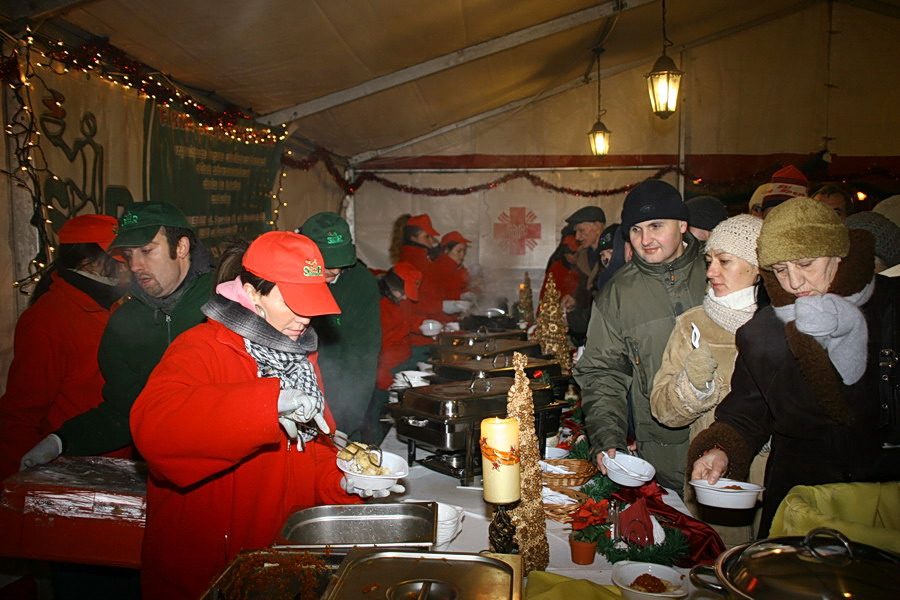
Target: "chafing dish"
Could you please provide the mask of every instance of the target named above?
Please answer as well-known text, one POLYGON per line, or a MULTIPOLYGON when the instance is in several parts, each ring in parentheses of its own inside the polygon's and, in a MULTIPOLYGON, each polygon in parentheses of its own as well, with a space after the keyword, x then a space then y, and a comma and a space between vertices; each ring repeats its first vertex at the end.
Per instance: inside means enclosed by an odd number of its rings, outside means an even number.
MULTIPOLYGON (((470 381, 452 382, 408 389, 401 392, 399 402, 389 406, 395 421, 398 438, 407 443, 409 464, 415 462, 417 448, 422 447, 435 453, 418 461, 426 467, 458 478, 463 485, 472 485, 481 471, 479 443, 481 420, 488 417, 506 417, 507 393, 515 380, 510 377, 491 377, 481 376, 470 381)), ((537 381, 530 381, 535 411, 535 427, 542 453, 547 434, 558 429, 564 402, 554 399, 550 385, 537 381)))
POLYGON ((469 339, 465 344, 456 345, 436 346, 434 355, 438 360, 445 361, 490 358, 497 355, 511 355, 516 351, 528 356, 536 357, 541 355, 540 343, 536 341, 491 338, 476 341, 474 337, 469 339))
POLYGON ((514 555, 461 553, 419 553, 403 551, 352 550, 342 563, 336 577, 332 580, 323 596, 324 600, 345 600, 362 598, 413 599, 446 599, 487 598, 499 600, 521 600, 521 557, 514 555))
MULTIPOLYGON (((488 358, 451 361, 433 361, 433 372, 439 379, 434 381, 441 384, 441 380, 450 381, 468 381, 478 376, 481 372, 487 377, 514 377, 514 368, 512 361, 512 356, 507 354, 498 354, 488 358)), ((527 357, 527 362, 524 369, 526 376, 530 379, 540 380, 562 376, 562 369, 557 361, 538 357, 527 357)))
POLYGON ((276 548, 286 547, 319 550, 329 549, 334 550, 348 549, 352 547, 377 547, 430 549, 435 543, 437 526, 437 504, 433 502, 411 503, 381 503, 338 505, 325 505, 305 508, 291 514, 283 525, 276 548))
POLYGON ((468 344, 470 339, 474 342, 490 339, 500 339, 527 340, 527 334, 526 330, 520 329, 509 329, 493 327, 490 328, 482 326, 475 330, 455 331, 449 331, 441 332, 437 337, 438 344, 452 346, 468 344))

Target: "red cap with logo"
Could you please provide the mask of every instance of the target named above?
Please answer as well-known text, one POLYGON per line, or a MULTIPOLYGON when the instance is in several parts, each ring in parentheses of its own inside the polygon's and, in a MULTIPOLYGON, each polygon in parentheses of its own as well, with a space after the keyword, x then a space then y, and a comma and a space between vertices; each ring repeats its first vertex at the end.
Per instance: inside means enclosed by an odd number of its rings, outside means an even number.
POLYGON ((248 248, 243 258, 243 266, 252 273, 277 285, 287 305, 295 314, 308 317, 326 314, 337 314, 341 312, 325 280, 324 261, 316 243, 306 236, 290 232, 273 231, 262 234, 248 248))
POLYGON ((455 242, 461 244, 467 244, 471 242, 470 240, 465 238, 457 231, 452 231, 442 237, 440 243, 441 246, 445 246, 451 242, 455 242))
POLYGON ((419 215, 411 216, 406 223, 407 226, 416 227, 422 229, 431 236, 437 237, 441 235, 433 228, 430 218, 427 214, 423 214, 419 215))
POLYGON ((117 219, 106 215, 88 214, 70 218, 63 225, 58 234, 59 244, 97 243, 105 252, 115 238, 118 225, 117 219))
POLYGON ((404 282, 404 292, 409 300, 417 301, 419 297, 419 288, 421 284, 422 277, 422 273, 410 263, 406 262, 398 262, 392 268, 395 274, 399 276, 404 282))

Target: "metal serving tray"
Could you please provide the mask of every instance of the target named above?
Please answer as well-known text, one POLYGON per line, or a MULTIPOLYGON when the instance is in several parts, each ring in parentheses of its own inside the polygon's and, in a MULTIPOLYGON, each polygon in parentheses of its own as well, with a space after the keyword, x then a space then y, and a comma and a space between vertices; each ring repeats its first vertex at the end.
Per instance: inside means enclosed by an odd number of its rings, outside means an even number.
POLYGON ((243 551, 238 554, 206 591, 200 600, 288 600, 319 600, 335 576, 345 556, 343 553, 315 552, 293 549, 262 549, 264 550, 243 551), (321 567, 311 566, 310 558, 320 563, 321 567))
POLYGON ((289 516, 281 530, 278 548, 329 549, 348 549, 353 547, 430 548, 435 544, 437 523, 437 504, 433 502, 412 503, 385 503, 317 506, 303 509, 289 516))
POLYGON ((400 551, 354 550, 349 552, 325 592, 322 600, 378 599, 401 600, 407 599, 456 600, 484 598, 494 600, 521 600, 521 573, 515 562, 502 560, 496 555, 461 553, 428 553, 400 551))

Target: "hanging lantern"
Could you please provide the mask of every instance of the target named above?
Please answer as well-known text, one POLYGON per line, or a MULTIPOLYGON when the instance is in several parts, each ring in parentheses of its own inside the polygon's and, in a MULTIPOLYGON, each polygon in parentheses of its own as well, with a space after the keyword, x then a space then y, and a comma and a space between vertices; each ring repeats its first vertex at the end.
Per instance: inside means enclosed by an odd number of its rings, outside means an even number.
POLYGON ((663 42, 662 54, 655 63, 650 73, 646 75, 652 111, 661 118, 666 119, 676 111, 680 83, 683 72, 679 70, 672 59, 666 53, 667 48, 674 44, 667 38, 666 23, 666 0, 662 0, 662 20, 663 42))
POLYGON ((599 55, 603 52, 603 48, 596 48, 594 51, 594 57, 596 61, 597 71, 597 119, 588 134, 591 149, 593 156, 603 157, 609 152, 611 131, 605 126, 601 120, 606 111, 601 108, 601 82, 599 60, 599 55))
POLYGON ((679 87, 683 72, 678 70, 673 60, 664 53, 655 63, 651 72, 646 75, 652 111, 658 116, 664 119, 668 117, 676 111, 679 87))
POLYGON ((588 133, 592 154, 600 157, 604 156, 608 153, 611 133, 602 122, 599 118, 602 115, 598 115, 598 119, 588 133))

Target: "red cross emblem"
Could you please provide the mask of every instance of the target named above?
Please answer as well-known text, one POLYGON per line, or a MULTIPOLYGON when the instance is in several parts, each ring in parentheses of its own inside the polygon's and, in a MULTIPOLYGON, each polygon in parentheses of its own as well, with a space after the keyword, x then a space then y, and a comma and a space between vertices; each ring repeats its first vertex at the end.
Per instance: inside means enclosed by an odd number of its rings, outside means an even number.
POLYGON ((501 247, 507 250, 510 255, 524 255, 526 250, 533 250, 541 237, 541 223, 535 223, 537 216, 534 212, 523 207, 510 207, 508 212, 501 213, 498 218, 499 223, 493 223, 493 237, 499 241, 501 247))

